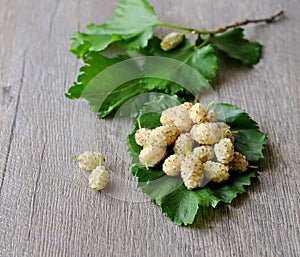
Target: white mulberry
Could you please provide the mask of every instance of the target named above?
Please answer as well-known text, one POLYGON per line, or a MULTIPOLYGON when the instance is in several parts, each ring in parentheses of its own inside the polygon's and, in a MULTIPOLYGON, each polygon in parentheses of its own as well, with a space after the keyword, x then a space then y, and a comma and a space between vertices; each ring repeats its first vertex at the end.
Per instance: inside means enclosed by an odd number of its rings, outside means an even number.
POLYGON ((89 176, 89 184, 92 189, 99 190, 103 189, 108 183, 109 179, 109 173, 105 168, 104 166, 97 166, 91 173, 89 176))
POLYGON ((221 128, 219 127, 217 123, 211 123, 205 122, 207 123, 196 124, 193 126, 190 132, 194 140, 201 144, 206 144, 210 145, 219 142, 222 136, 221 128))
POLYGON ((178 129, 180 133, 182 132, 189 131, 193 124, 192 120, 190 119, 189 112, 192 106, 192 104, 188 102, 185 103, 165 110, 162 113, 160 120, 163 125, 171 124, 175 125, 178 129))
POLYGON ((74 156, 73 158, 78 161, 79 167, 83 169, 91 171, 92 170, 99 166, 103 165, 105 160, 102 154, 98 152, 92 151, 87 151, 82 154, 81 154, 77 157, 74 156))
POLYGON ((193 122, 199 124, 205 121, 206 119, 207 111, 205 107, 200 103, 197 103, 193 105, 189 111, 190 117, 193 122))
POLYGON ((142 129, 138 129, 135 134, 135 140, 138 145, 143 146, 147 145, 149 142, 149 138, 151 131, 150 129, 144 128, 140 128, 142 129))
POLYGON ((176 48, 178 46, 182 43, 184 38, 183 34, 175 33, 177 32, 174 32, 167 34, 163 39, 160 44, 161 48, 165 51, 169 51, 176 48))
POLYGON ((199 157, 192 153, 187 156, 186 156, 184 160, 181 164, 181 176, 185 185, 188 189, 194 189, 201 186, 202 181, 204 177, 203 172, 203 165, 199 157))
POLYGON ((206 121, 209 122, 216 122, 217 120, 217 113, 213 110, 209 110, 206 117, 206 121))
POLYGON ((154 145, 156 144, 161 146, 165 146, 173 144, 179 135, 179 131, 177 127, 174 125, 164 125, 166 126, 161 126, 156 128, 151 131, 149 138, 149 143, 154 145))
POLYGON ((142 149, 139 155, 139 159, 141 163, 149 167, 153 167, 161 161, 165 156, 167 152, 165 147, 161 147, 158 145, 151 145, 142 149))
POLYGON ((191 134, 189 133, 182 133, 177 139, 175 142, 173 149, 175 153, 180 154, 178 155, 185 156, 186 154, 187 153, 192 152, 193 147, 194 145, 194 141, 191 134))
POLYGON ((197 147, 193 149, 194 154, 198 156, 201 160, 203 162, 205 162, 209 160, 214 158, 214 148, 212 146, 208 145, 202 145, 204 146, 197 147))
POLYGON ((244 172, 248 169, 249 164, 245 156, 238 152, 234 152, 232 161, 229 163, 230 169, 235 171, 244 172))
POLYGON ((230 175, 229 172, 229 167, 223 164, 211 161, 208 161, 204 163, 204 169, 206 177, 210 180, 214 182, 219 183, 228 179, 230 175))
POLYGON ((175 154, 171 155, 164 161, 162 169, 164 173, 170 176, 176 176, 180 174, 181 169, 180 160, 180 156, 178 154, 175 154))
POLYGON ((215 154, 217 159, 220 163, 227 164, 233 159, 234 150, 234 146, 231 141, 231 140, 227 138, 222 138, 219 143, 215 144, 214 147, 215 154))

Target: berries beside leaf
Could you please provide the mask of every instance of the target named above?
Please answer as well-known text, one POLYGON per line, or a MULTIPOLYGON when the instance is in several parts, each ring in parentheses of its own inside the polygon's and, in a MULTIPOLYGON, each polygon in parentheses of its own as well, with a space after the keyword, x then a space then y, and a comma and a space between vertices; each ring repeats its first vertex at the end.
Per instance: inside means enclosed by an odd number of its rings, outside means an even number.
POLYGON ((73 157, 77 162, 78 160, 79 167, 88 171, 92 171, 90 175, 89 176, 89 184, 92 189, 99 190, 103 189, 107 184, 109 180, 109 172, 105 169, 104 164, 105 160, 102 154, 98 152, 88 151, 84 153, 79 155, 78 157, 74 156, 73 157))
POLYGON ((215 111, 206 109, 201 103, 193 104, 186 102, 186 103, 164 110, 161 115, 160 120, 163 125, 151 130, 144 128, 137 130, 135 136, 137 143, 143 147, 139 155, 139 161, 147 167, 153 167, 163 162, 162 167, 163 172, 169 176, 176 176, 180 174, 184 184, 188 189, 192 190, 201 187, 204 177, 215 183, 220 183, 227 180, 230 177, 229 170, 241 172, 245 172, 248 168, 249 164, 245 156, 240 153, 234 151, 234 138, 233 133, 227 123, 217 121, 217 115, 215 111), (169 157, 167 149, 171 151, 169 157))

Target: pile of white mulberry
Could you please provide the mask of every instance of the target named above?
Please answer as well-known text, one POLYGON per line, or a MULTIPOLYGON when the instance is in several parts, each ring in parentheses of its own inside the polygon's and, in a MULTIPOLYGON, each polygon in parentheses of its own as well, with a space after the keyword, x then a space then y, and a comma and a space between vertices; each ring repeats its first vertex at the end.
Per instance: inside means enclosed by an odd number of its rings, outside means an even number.
POLYGON ((228 179, 230 175, 229 170, 241 172, 245 172, 249 165, 245 156, 238 152, 234 152, 234 137, 228 125, 222 122, 217 122, 217 114, 212 110, 208 111, 202 104, 198 103, 194 104, 187 102, 186 103, 167 109, 163 111, 160 120, 163 125, 152 130, 145 128, 141 128, 135 132, 135 139, 138 144, 143 147, 139 155, 140 162, 147 167, 153 167, 162 162, 163 162, 162 168, 165 174, 172 176, 176 176, 180 174, 187 189, 194 189, 202 186, 205 178, 214 182, 219 183, 228 179), (168 156, 167 148, 172 148, 174 153, 168 156))
POLYGON ((97 190, 101 190, 108 184, 109 178, 109 172, 105 169, 104 164, 105 160, 102 154, 98 152, 91 151, 87 151, 82 154, 81 153, 78 157, 74 156, 73 157, 74 159, 78 161, 79 167, 83 169, 91 172, 89 176, 89 184, 91 188, 97 190))

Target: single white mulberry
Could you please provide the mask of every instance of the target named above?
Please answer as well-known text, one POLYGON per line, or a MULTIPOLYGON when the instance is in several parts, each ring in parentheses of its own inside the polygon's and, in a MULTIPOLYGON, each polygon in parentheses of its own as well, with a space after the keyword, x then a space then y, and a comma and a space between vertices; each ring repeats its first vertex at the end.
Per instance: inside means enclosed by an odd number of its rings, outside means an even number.
POLYGON ((177 32, 174 32, 167 34, 163 39, 160 44, 161 48, 165 51, 169 51, 176 48, 178 46, 182 43, 184 38, 183 34, 175 33, 177 32))
POLYGON ((183 132, 189 131, 193 124, 192 120, 190 119, 189 112, 192 106, 192 104, 188 102, 185 102, 185 103, 178 106, 172 107, 165 110, 162 113, 160 120, 163 125, 171 124, 175 125, 178 129, 180 133, 183 132))
POLYGON ((191 134, 189 133, 182 133, 177 139, 175 142, 173 149, 175 153, 180 155, 185 157, 186 153, 192 152, 193 147, 194 145, 194 141, 191 134))
POLYGON ((208 145, 202 145, 204 146, 200 146, 193 149, 194 154, 198 156, 200 158, 202 162, 205 162, 214 158, 214 148, 212 146, 208 145))
POLYGON ((189 111, 190 117, 193 122, 199 124, 205 121, 206 119, 207 111, 205 107, 200 103, 197 103, 193 105, 189 111))
POLYGON ((73 157, 76 161, 77 159, 80 168, 91 171, 92 170, 99 166, 103 165, 105 160, 102 154, 98 152, 92 151, 87 151, 82 154, 81 153, 78 157, 74 156, 73 157))
POLYGON ((210 180, 214 182, 219 183, 228 179, 230 175, 229 172, 229 167, 223 164, 211 161, 208 161, 204 163, 204 169, 206 177, 210 180))
POLYGON ((215 144, 214 147, 215 154, 217 159, 220 163, 227 164, 233 159, 234 150, 234 146, 231 141, 231 140, 227 138, 222 138, 219 143, 215 144))
POLYGON ((109 179, 109 173, 105 168, 104 166, 97 166, 91 173, 89 176, 89 184, 92 189, 99 190, 103 189, 108 183, 109 179))
POLYGON ((194 189, 201 186, 202 181, 204 177, 203 172, 203 165, 199 157, 192 153, 187 156, 186 156, 184 160, 181 164, 181 176, 185 185, 188 189, 194 189))
POLYGON ((217 120, 217 113, 213 110, 209 110, 206 117, 206 121, 209 122, 216 122, 217 120))
POLYGON ((176 126, 172 124, 173 125, 168 125, 160 126, 152 130, 149 137, 149 143, 154 145, 156 144, 161 146, 165 146, 173 144, 179 135, 179 131, 177 127, 176 126))
POLYGON ((149 143, 149 139, 151 131, 150 129, 146 128, 140 128, 142 129, 138 129, 135 134, 135 140, 138 145, 143 146, 147 145, 149 143))
POLYGON ((238 152, 234 152, 232 161, 229 163, 230 169, 236 171, 243 172, 247 171, 249 165, 248 161, 247 161, 245 156, 238 152))
POLYGON ((177 154, 172 154, 174 155, 170 155, 167 159, 166 158, 163 164, 162 169, 164 173, 170 176, 176 176, 180 174, 181 169, 180 160, 180 156, 177 154))
POLYGON ((201 144, 210 145, 219 142, 222 136, 222 131, 220 127, 219 128, 218 123, 214 123, 206 122, 207 123, 196 124, 193 126, 190 132, 194 140, 201 144))
POLYGON ((161 147, 158 145, 149 145, 151 146, 144 147, 141 151, 139 155, 139 159, 141 163, 148 167, 153 167, 161 161, 165 156, 167 152, 166 149, 166 147, 161 147))

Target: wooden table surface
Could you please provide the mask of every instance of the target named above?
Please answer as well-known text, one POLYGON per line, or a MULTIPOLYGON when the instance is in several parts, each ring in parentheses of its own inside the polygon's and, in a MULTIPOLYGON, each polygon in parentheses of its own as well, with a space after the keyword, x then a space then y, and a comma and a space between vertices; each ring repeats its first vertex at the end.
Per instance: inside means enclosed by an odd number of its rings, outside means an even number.
MULTIPOLYGON (((263 60, 253 68, 242 67, 234 63, 221 62, 217 79, 213 83, 216 98, 220 101, 235 104, 248 111, 270 137, 265 153, 266 157, 260 178, 249 188, 248 193, 229 206, 222 206, 218 208, 196 226, 188 227, 178 227, 163 216, 158 206, 148 201, 137 191, 126 160, 126 151, 113 135, 120 122, 113 120, 98 120, 84 101, 70 101, 63 95, 75 79, 81 64, 69 51, 70 42, 69 37, 76 31, 83 30, 88 23, 102 23, 112 16, 117 1, 91 0, 82 1, 64 0, 0 0, 0 190, 0 256, 149 256, 154 257, 177 256, 300 256, 300 191, 299 142, 300 117, 299 104, 300 67, 300 6, 298 0, 250 0, 240 1, 178 0, 150 1, 157 11, 159 18, 165 22, 197 27, 216 28, 238 20, 269 15, 283 7, 286 11, 285 18, 273 24, 249 26, 245 29, 249 38, 260 42, 265 46, 263 60), (70 155, 93 149, 100 149, 106 157, 109 169, 113 171, 114 188, 98 193, 88 188, 86 174, 78 169, 70 155)), ((160 35, 167 31, 158 29, 156 33, 160 35)))

